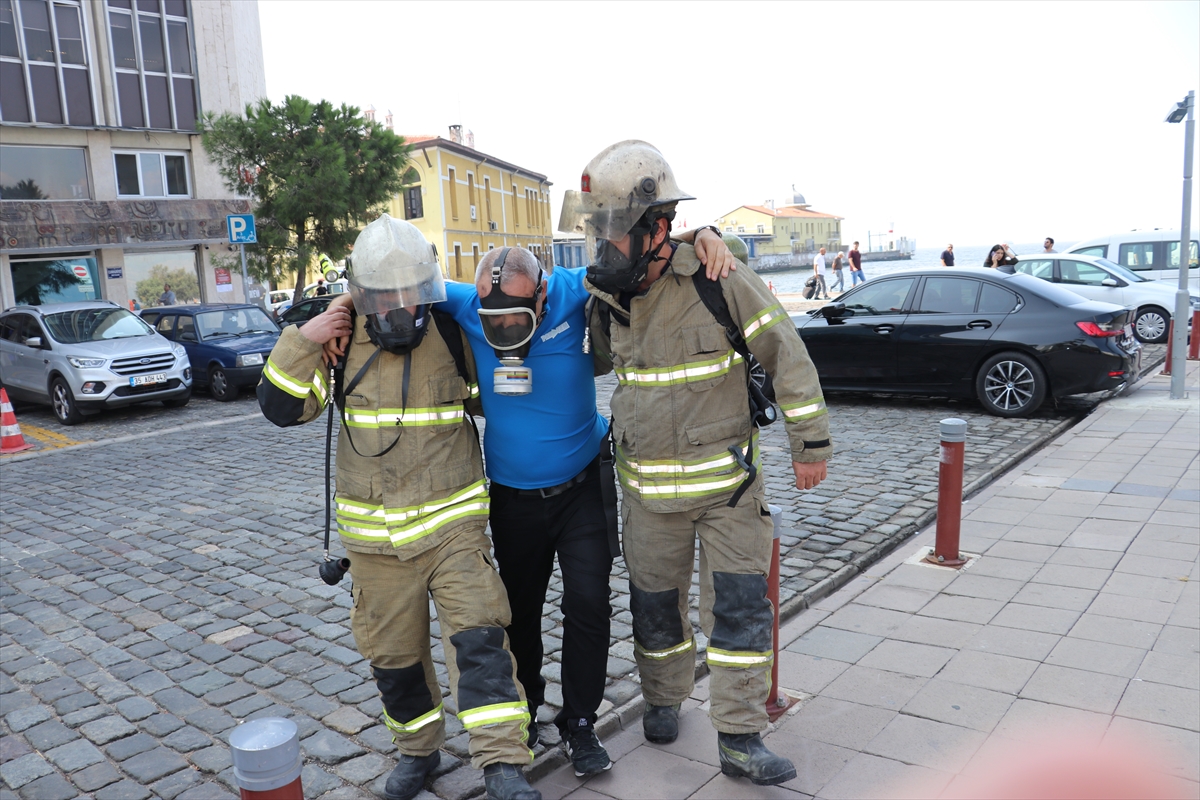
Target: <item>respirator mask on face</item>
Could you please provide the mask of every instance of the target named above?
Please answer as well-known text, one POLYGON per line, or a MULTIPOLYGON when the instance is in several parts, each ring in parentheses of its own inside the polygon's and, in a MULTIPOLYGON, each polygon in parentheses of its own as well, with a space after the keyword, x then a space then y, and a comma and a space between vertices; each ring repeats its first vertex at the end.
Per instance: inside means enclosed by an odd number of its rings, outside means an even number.
POLYGON ((396 355, 404 355, 417 347, 427 333, 428 305, 416 306, 415 313, 411 313, 404 307, 368 315, 365 324, 366 332, 371 342, 381 349, 396 355))
POLYGON ((647 277, 650 266, 658 257, 664 247, 669 245, 666 235, 657 247, 642 253, 645 235, 655 232, 654 220, 643 217, 629 232, 629 256, 624 255, 610 240, 601 239, 597 242, 594 261, 586 269, 588 280, 599 289, 614 295, 624 292, 635 291, 647 277))
POLYGON ((510 248, 503 248, 492 267, 491 288, 488 294, 480 299, 482 307, 478 310, 484 337, 501 363, 493 372, 493 391, 500 395, 523 395, 532 392, 532 370, 522 364, 528 355, 534 333, 541 318, 536 311, 538 295, 545 289, 540 274, 532 297, 511 297, 500 290, 501 271, 510 248))

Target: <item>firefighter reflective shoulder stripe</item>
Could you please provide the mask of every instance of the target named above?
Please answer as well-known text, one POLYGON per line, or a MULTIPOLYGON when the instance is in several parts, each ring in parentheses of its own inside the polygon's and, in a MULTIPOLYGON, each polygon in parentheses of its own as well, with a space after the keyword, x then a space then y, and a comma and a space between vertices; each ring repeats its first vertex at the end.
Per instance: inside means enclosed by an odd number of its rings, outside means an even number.
POLYGON ((489 496, 485 483, 481 480, 444 499, 406 508, 391 508, 341 497, 336 498, 336 514, 339 533, 352 539, 373 542, 389 541, 397 547, 431 534, 444 525, 469 516, 488 516, 489 496))
POLYGON ((400 426, 424 426, 456 424, 462 421, 465 415, 464 407, 460 404, 449 404, 432 408, 394 409, 380 409, 376 411, 361 411, 347 408, 344 413, 344 421, 347 426, 358 428, 375 428, 400 426))
POLYGON ((466 730, 485 725, 514 721, 528 722, 530 718, 527 704, 522 701, 483 706, 462 711, 456 714, 466 730))
POLYGON ((711 666, 732 667, 747 667, 769 665, 773 660, 773 653, 769 651, 762 652, 730 651, 711 647, 707 649, 706 660, 711 666))
POLYGON ((615 368, 619 383, 623 385, 652 386, 663 386, 684 384, 726 375, 732 366, 741 363, 744 359, 731 348, 725 355, 708 361, 692 362, 680 365, 657 368, 629 368, 619 367, 615 368))
POLYGON ((635 642, 635 652, 646 658, 658 660, 662 660, 679 653, 686 652, 692 649, 694 644, 693 640, 688 640, 682 644, 662 650, 654 651, 647 650, 639 644, 635 642))
POLYGON ((397 722, 384 711, 383 715, 386 726, 393 731, 400 734, 409 734, 419 730, 429 724, 440 720, 443 716, 443 710, 444 704, 439 704, 436 708, 406 723, 397 722))
POLYGON ((775 305, 758 314, 748 321, 743 329, 744 341, 749 342, 764 331, 781 321, 789 318, 780 305, 775 305))
POLYGON ((327 395, 327 389, 325 377, 319 368, 313 375, 311 381, 305 381, 289 375, 277 366, 269 357, 263 372, 269 381, 280 390, 297 398, 304 399, 310 392, 314 394, 323 406, 327 395))
MULTIPOLYGON (((714 456, 710 459, 698 462, 669 461, 639 462, 628 460, 619 447, 617 453, 617 472, 623 489, 646 499, 675 499, 704 496, 723 493, 739 485, 745 478, 745 474, 730 454, 714 456)), ((762 465, 762 452, 760 447, 754 446, 754 463, 761 471, 762 465)), ((744 452, 748 443, 743 442, 739 448, 744 452)))
POLYGON ((814 418, 823 414, 827 413, 827 407, 823 397, 813 399, 790 404, 779 405, 784 414, 785 422, 798 422, 814 418))
POLYGON ((478 384, 473 382, 468 383, 469 395, 470 399, 479 399, 480 395, 480 390, 478 384))

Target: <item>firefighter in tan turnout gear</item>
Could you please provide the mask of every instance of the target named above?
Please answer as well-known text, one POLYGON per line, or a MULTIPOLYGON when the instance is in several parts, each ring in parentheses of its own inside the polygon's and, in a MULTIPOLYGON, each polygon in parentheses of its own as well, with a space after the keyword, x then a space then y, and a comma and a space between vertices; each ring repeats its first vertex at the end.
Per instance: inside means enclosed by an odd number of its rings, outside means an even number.
POLYGON ((773 526, 764 497, 757 426, 753 424, 745 355, 754 355, 772 377, 790 442, 797 488, 812 489, 824 479, 831 446, 825 406, 814 366, 789 317, 758 276, 744 266, 716 285, 705 282, 693 247, 668 240, 677 201, 693 199, 681 191, 662 153, 645 142, 630 140, 609 147, 587 164, 579 191, 566 193, 560 230, 582 232, 597 243, 586 283, 598 301, 588 320, 598 372, 614 369, 619 383, 611 399, 613 437, 621 486, 625 556, 629 571, 636 658, 648 707, 642 725, 648 741, 671 742, 678 736, 678 707, 693 689, 695 644, 687 615, 696 537, 700 542, 700 620, 708 641, 706 660, 711 670, 711 720, 717 730, 721 771, 766 786, 796 777, 792 762, 767 750, 759 735, 768 722, 765 706, 770 681, 773 609, 766 595, 773 526))
POLYGON ((464 405, 476 394, 473 362, 463 360, 462 332, 435 318, 430 304, 446 299, 445 287, 434 249, 413 225, 385 215, 368 225, 357 238, 348 278, 358 318, 344 307, 333 307, 299 327, 286 327, 272 352, 257 392, 264 416, 283 427, 319 419, 327 402, 337 401, 342 422, 337 450, 336 519, 339 536, 349 555, 353 600, 350 623, 359 651, 368 658, 382 698, 385 724, 392 730, 400 761, 387 780, 385 798, 405 800, 418 794, 437 765, 444 736, 443 702, 430 650, 429 596, 436 607, 457 716, 469 733, 472 765, 484 769, 488 797, 513 800, 542 797, 527 782, 519 766, 532 762, 527 742, 528 710, 504 633, 511 620, 506 592, 493 565, 485 531, 489 506, 481 455, 464 405), (332 339, 351 335, 339 392, 325 364, 321 346, 332 339), (457 360, 446 336, 460 337, 457 360))

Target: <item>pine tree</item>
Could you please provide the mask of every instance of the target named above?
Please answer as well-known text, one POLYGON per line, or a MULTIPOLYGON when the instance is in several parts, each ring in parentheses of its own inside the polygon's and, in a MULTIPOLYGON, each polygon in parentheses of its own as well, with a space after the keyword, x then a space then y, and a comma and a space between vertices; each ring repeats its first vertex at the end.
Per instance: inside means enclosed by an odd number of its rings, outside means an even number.
POLYGON ((322 251, 338 261, 348 252, 362 225, 381 214, 382 206, 401 190, 409 149, 402 137, 363 117, 358 108, 344 104, 337 108, 327 101, 312 102, 291 94, 278 106, 265 99, 246 108, 244 117, 228 113, 206 116, 202 143, 229 189, 252 199, 255 208, 258 245, 248 245, 247 254, 256 276, 278 285, 287 272, 296 275, 295 302, 308 282, 309 264, 322 251))

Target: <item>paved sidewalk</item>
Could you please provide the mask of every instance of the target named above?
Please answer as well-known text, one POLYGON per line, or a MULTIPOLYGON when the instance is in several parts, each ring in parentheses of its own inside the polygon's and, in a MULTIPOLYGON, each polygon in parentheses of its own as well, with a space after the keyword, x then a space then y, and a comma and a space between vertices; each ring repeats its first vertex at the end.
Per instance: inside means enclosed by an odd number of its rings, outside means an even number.
POLYGON ((1056 746, 1132 741, 1161 755, 1158 774, 1145 776, 1190 798, 1200 794, 1200 367, 1188 367, 1189 399, 1169 401, 1169 377, 1148 378, 1131 395, 1104 403, 1093 415, 969 501, 964 509, 962 550, 982 556, 961 572, 907 562, 935 538, 932 526, 829 597, 785 624, 781 632, 780 685, 803 698, 767 735, 767 745, 794 760, 800 775, 782 787, 758 787, 720 775, 713 730, 707 716, 707 679, 683 707, 680 738, 670 746, 649 745, 642 737, 640 718, 632 716, 606 743, 616 763, 610 772, 582 782, 567 765, 537 783, 546 798, 870 798, 899 793, 925 797, 969 791, 991 759, 1024 742, 1026 758, 1007 762, 1010 769, 1027 763, 1037 737, 1056 734, 1056 746))

